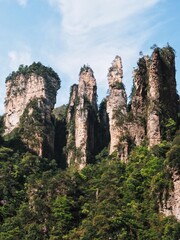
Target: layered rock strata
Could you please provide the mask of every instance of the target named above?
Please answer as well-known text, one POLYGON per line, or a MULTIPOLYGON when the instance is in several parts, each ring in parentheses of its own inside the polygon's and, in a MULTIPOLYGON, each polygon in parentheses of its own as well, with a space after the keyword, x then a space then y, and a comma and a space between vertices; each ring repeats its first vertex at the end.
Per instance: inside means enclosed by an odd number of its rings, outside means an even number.
POLYGON ((15 129, 19 128, 21 139, 32 151, 36 152, 39 156, 43 156, 44 150, 48 146, 53 153, 54 145, 54 129, 52 116, 51 114, 53 109, 56 102, 56 95, 57 91, 60 87, 60 80, 57 74, 50 68, 45 67, 40 63, 34 63, 30 66, 20 66, 18 71, 13 73, 9 75, 6 81, 6 88, 5 111, 5 135, 11 134, 15 129))

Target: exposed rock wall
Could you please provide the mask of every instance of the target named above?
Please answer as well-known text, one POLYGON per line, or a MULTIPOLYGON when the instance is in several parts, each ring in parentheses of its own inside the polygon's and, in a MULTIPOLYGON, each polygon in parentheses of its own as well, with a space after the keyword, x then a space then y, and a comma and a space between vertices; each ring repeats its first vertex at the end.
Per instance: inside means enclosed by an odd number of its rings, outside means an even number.
POLYGON ((172 178, 173 182, 173 191, 170 192, 167 200, 163 200, 163 201, 160 206, 160 212, 164 214, 166 216, 175 216, 178 221, 180 221, 180 176, 178 172, 174 171, 173 174, 172 178))
POLYGON ((159 144, 161 140, 160 125, 160 117, 159 113, 160 99, 160 89, 161 77, 162 77, 160 69, 160 59, 159 52, 158 50, 153 52, 152 57, 152 62, 150 66, 149 72, 149 76, 148 85, 149 86, 148 97, 149 103, 148 101, 147 118, 147 137, 149 141, 149 145, 150 147, 154 145, 159 144))
POLYGON ((89 162, 91 162, 94 154, 95 144, 95 124, 97 116, 97 95, 96 91, 97 91, 96 81, 94 77, 92 69, 87 66, 83 66, 85 67, 81 68, 78 87, 73 87, 68 110, 67 120, 69 124, 68 128, 69 132, 68 137, 68 142, 67 149, 71 148, 70 152, 68 152, 68 163, 69 165, 73 164, 77 164, 78 168, 81 169, 89 162))
POLYGON ((123 72, 121 58, 118 56, 116 56, 109 70, 108 76, 109 90, 109 95, 107 98, 107 111, 109 119, 110 137, 110 154, 117 150, 120 138, 122 136, 122 132, 124 131, 120 125, 117 121, 117 115, 119 115, 118 117, 123 119, 126 114, 126 108, 127 98, 123 83, 122 82, 123 76, 123 72))
POLYGON ((29 67, 25 66, 20 68, 16 73, 12 73, 7 79, 6 84, 5 114, 5 135, 10 134, 15 128, 20 128, 21 139, 32 151, 36 152, 39 156, 43 156, 43 145, 46 149, 48 145, 52 153, 54 146, 54 129, 52 117, 51 113, 54 107, 56 100, 56 95, 57 91, 60 87, 60 79, 52 69, 44 67, 41 63, 34 63, 29 67), (38 73, 39 69, 41 69, 41 73, 38 73), (39 126, 35 126, 36 123, 39 126))
POLYGON ((97 131, 98 136, 97 140, 98 152, 100 152, 106 147, 108 147, 110 140, 109 123, 109 118, 107 112, 107 100, 105 99, 104 98, 100 104, 98 113, 99 121, 99 122, 96 127, 97 128, 96 133, 97 131))
POLYGON ((173 49, 169 46, 168 46, 161 49, 157 47, 153 52, 151 59, 151 63, 149 71, 149 80, 148 84, 149 90, 147 94, 148 96, 148 100, 147 123, 147 136, 149 143, 150 147, 154 145, 159 143, 163 139, 169 139, 167 128, 168 121, 171 119, 177 122, 178 104, 178 96, 176 90, 175 65, 175 55, 173 49))
POLYGON ((112 64, 112 66, 109 70, 108 78, 109 88, 109 95, 107 98, 107 111, 109 119, 110 137, 110 154, 116 150, 119 152, 119 155, 122 160, 127 161, 128 153, 133 145, 139 146, 143 141, 147 141, 148 146, 150 147, 154 145, 159 144, 162 139, 168 139, 167 129, 168 121, 171 119, 177 122, 178 102, 178 96, 176 92, 175 67, 175 58, 173 49, 168 46, 165 48, 155 48, 151 57, 145 56, 139 59, 137 69, 134 70, 133 76, 134 80, 133 85, 133 89, 131 95, 131 101, 127 106, 126 101, 126 94, 122 82, 123 74, 121 61, 120 57, 116 57, 112 64))
POLYGON ((14 80, 9 79, 6 83, 6 89, 5 110, 5 134, 6 134, 10 133, 13 129, 19 126, 19 123, 20 117, 23 113, 29 101, 35 97, 38 98, 45 98, 45 93, 44 82, 43 84, 44 79, 40 76, 38 76, 35 74, 31 74, 28 78, 28 80, 23 74, 19 74, 14 80))
POLYGON ((67 163, 69 167, 75 160, 76 155, 75 150, 76 152, 75 145, 75 117, 76 107, 78 99, 78 85, 74 84, 71 88, 69 103, 67 113, 67 126, 68 130, 67 143, 67 148, 66 146, 67 154, 67 163))

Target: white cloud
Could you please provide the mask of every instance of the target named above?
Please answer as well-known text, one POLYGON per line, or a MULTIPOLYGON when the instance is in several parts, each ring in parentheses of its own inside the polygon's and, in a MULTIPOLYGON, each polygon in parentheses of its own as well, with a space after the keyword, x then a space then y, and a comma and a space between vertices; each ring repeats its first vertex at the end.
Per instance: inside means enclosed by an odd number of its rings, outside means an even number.
POLYGON ((16 70, 19 66, 21 64, 28 65, 32 63, 31 52, 31 50, 29 48, 25 47, 25 49, 20 51, 14 51, 16 50, 9 51, 8 55, 9 61, 9 66, 11 70, 16 70))
POLYGON ((138 0, 138 2, 135 0, 130 0, 126 1, 122 0, 90 0, 92 1, 84 0, 48 0, 51 4, 56 6, 60 11, 62 15, 62 26, 66 32, 73 35, 86 33, 94 28, 105 26, 110 24, 117 23, 117 22, 121 25, 123 25, 125 21, 135 16, 141 13, 151 7, 155 5, 160 0, 138 0))
POLYGON ((21 6, 26 6, 27 2, 27 0, 17 0, 18 4, 21 6))
MULTIPOLYGON (((60 54, 52 55, 51 59, 56 67, 68 77, 68 85, 78 81, 78 75, 80 67, 88 62, 94 71, 98 86, 100 98, 105 94, 107 87, 107 72, 115 55, 120 55, 122 58, 124 69, 124 81, 129 93, 132 83, 131 74, 138 58, 138 54, 140 50, 143 50, 143 45, 147 42, 149 38, 156 30, 156 24, 155 20, 157 16, 148 14, 161 0, 130 0, 126 1, 122 0, 57 0, 48 0, 50 4, 59 10, 61 22, 59 24, 60 39, 63 46, 60 50, 60 54)), ((62 86, 61 95, 63 90, 63 84, 62 86)))

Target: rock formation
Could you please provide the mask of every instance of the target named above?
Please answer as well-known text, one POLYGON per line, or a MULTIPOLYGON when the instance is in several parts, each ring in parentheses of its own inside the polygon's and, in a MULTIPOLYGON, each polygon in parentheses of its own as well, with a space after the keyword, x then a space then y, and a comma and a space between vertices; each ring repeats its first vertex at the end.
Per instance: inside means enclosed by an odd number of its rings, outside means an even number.
POLYGON ((109 70, 108 76, 109 90, 109 95, 107 98, 107 111, 109 119, 110 139, 110 154, 117 150, 117 149, 121 135, 122 135, 124 130, 118 122, 119 120, 123 119, 126 114, 126 105, 127 99, 126 94, 123 83, 122 84, 123 74, 121 58, 118 56, 116 56, 109 70))
POLYGON ((30 149, 35 152, 40 156, 49 155, 48 150, 49 148, 51 153, 53 152, 54 144, 54 130, 53 121, 51 113, 54 107, 56 100, 56 95, 57 91, 60 87, 60 80, 57 74, 50 68, 45 67, 40 63, 34 63, 30 66, 20 66, 17 72, 14 72, 6 78, 6 84, 5 114, 5 135, 11 134, 18 127, 21 139, 28 147, 30 149), (43 154, 46 148, 47 154, 43 154))
POLYGON ((97 104, 96 81, 94 77, 92 69, 88 66, 83 66, 80 71, 79 84, 72 87, 69 105, 67 117, 68 127, 69 132, 67 142, 68 157, 67 162, 68 160, 68 165, 77 164, 79 169, 83 168, 87 163, 92 161, 92 158, 94 154, 95 144, 95 131, 94 133, 97 111, 97 104))
POLYGON ((158 51, 154 51, 152 55, 152 63, 150 64, 149 73, 148 85, 149 89, 147 96, 149 100, 147 110, 147 137, 149 141, 149 145, 150 147, 154 145, 159 144, 161 140, 160 127, 160 119, 159 112, 160 98, 160 80, 161 76, 160 67, 160 62, 159 53, 158 51))
POLYGON ((99 122, 96 128, 97 128, 96 133, 97 131, 96 137, 97 135, 97 142, 98 150, 97 148, 98 153, 106 147, 108 147, 110 140, 109 123, 109 118, 107 112, 107 100, 104 98, 101 103, 100 102, 98 114, 99 122))
POLYGON ((168 195, 168 199, 164 199, 166 198, 164 197, 163 201, 160 205, 160 212, 164 214, 166 216, 175 216, 178 221, 180 221, 180 176, 178 172, 176 171, 174 171, 172 176, 173 186, 173 191, 171 191, 168 195))
MULTIPOLYGON (((127 162, 129 153, 133 146, 137 146, 144 143, 150 148, 155 145, 159 144, 162 140, 170 140, 177 126, 178 118, 178 96, 176 92, 175 65, 175 57, 174 50, 169 46, 161 49, 157 47, 154 50, 151 57, 145 56, 140 58, 133 73, 133 87, 130 101, 127 105, 127 98, 125 88, 123 82, 123 72, 121 58, 116 56, 108 73, 109 95, 101 103, 98 112, 97 103, 97 90, 96 81, 92 69, 88 66, 83 66, 80 71, 79 78, 79 84, 74 84, 71 88, 70 98, 68 106, 60 109, 63 110, 63 117, 56 126, 56 137, 55 134, 55 122, 52 113, 56 99, 56 95, 57 91, 60 87, 60 80, 57 74, 50 68, 45 67, 39 63, 34 63, 30 66, 20 66, 18 71, 13 73, 7 77, 6 86, 5 113, 4 121, 5 127, 5 136, 18 135, 23 143, 32 151, 42 157, 55 157, 59 165, 64 167, 73 165, 80 169, 93 162, 96 154, 100 152, 103 148, 109 146, 109 154, 115 153, 122 161, 127 162), (64 148, 67 158, 63 160, 64 154, 64 148)), ((179 172, 174 170, 172 174, 173 187, 167 199, 162 199, 160 211, 167 216, 173 215, 180 221, 180 179, 179 172)))
POLYGON ((120 57, 116 57, 112 64, 112 66, 109 70, 108 78, 109 86, 109 95, 107 98, 107 112, 109 117, 110 135, 110 154, 115 151, 118 151, 120 158, 125 161, 127 161, 128 153, 133 145, 139 146, 143 141, 147 141, 149 147, 158 144, 163 139, 168 139, 167 128, 169 121, 177 122, 178 102, 178 96, 176 92, 175 67, 175 58, 173 49, 169 46, 161 49, 159 48, 154 49, 151 58, 147 56, 140 58, 138 62, 138 67, 134 71, 134 76, 133 89, 131 95, 131 101, 127 106, 126 101, 126 95, 122 81, 123 74, 121 61, 120 57))
POLYGON ((76 150, 75 145, 76 147, 75 140, 75 118, 76 106, 78 102, 78 86, 79 85, 75 84, 71 87, 69 103, 67 113, 67 126, 68 130, 67 143, 67 148, 66 146, 67 152, 67 163, 69 167, 75 160, 76 156, 76 150))

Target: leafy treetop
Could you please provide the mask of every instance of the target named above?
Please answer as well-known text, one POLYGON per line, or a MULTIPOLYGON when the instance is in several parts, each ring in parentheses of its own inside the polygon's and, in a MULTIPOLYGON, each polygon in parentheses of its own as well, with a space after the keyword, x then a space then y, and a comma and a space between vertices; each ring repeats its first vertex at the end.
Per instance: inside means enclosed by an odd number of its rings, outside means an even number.
POLYGON ((58 75, 51 67, 47 67, 45 66, 40 62, 34 62, 29 66, 21 64, 16 72, 14 71, 11 73, 9 75, 6 79, 6 82, 15 80, 15 79, 18 75, 22 74, 26 76, 28 76, 33 73, 34 73, 43 77, 46 78, 50 76, 50 77, 54 78, 60 82, 60 79, 58 75))

